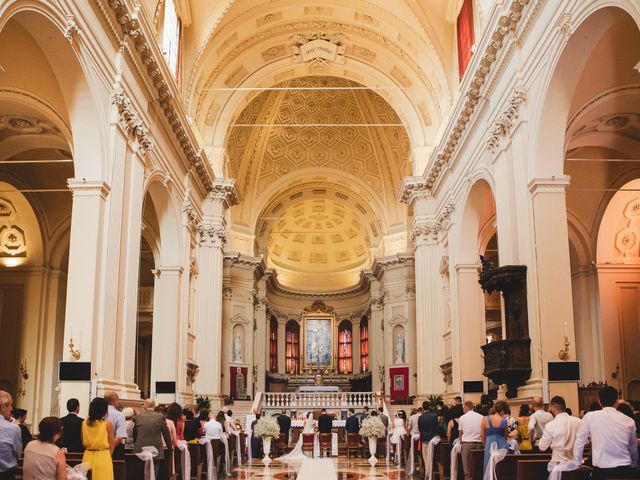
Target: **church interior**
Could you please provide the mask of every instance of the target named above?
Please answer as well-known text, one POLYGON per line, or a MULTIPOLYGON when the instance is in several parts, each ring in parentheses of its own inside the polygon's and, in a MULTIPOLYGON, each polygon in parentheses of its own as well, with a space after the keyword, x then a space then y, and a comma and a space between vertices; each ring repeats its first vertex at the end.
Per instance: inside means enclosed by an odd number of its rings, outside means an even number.
MULTIPOLYGON (((67 399, 78 398, 82 415, 93 398, 115 390, 123 405, 139 408, 144 399, 190 406, 206 400, 213 411, 232 409, 240 419, 254 411, 290 414, 295 420, 324 407, 344 421, 350 409, 381 408, 390 416, 435 400, 507 400, 514 410, 538 397, 562 396, 574 412, 587 409, 604 385, 613 386, 623 399, 640 401, 640 126, 640 4, 635 0, 241 0, 0 0, 0 386, 27 415, 33 431, 43 417, 64 415, 67 399)), ((387 464, 376 467, 378 478, 398 478, 387 464)), ((250 478, 256 471, 239 465, 232 478, 250 478)), ((348 479, 370 470, 355 462, 348 479)), ((276 467, 265 474, 263 478, 283 478, 276 467)))

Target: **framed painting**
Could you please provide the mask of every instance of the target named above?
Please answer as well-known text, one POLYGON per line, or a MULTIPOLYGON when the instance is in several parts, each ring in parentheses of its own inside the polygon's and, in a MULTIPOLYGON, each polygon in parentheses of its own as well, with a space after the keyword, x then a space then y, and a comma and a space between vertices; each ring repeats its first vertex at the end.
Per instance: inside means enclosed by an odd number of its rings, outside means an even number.
POLYGON ((304 336, 304 357, 305 367, 309 368, 334 369, 334 326, 335 316, 332 314, 321 314, 315 313, 303 316, 304 336))

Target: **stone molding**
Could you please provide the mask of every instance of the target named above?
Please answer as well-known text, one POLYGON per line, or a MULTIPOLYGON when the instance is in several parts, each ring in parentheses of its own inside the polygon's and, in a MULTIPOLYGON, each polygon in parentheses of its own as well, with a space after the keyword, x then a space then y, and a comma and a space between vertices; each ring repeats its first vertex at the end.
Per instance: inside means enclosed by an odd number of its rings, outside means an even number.
POLYGON ((277 281, 277 273, 272 269, 265 270, 265 278, 268 289, 273 292, 279 295, 287 298, 302 299, 346 299, 358 296, 369 291, 370 287, 370 281, 368 275, 362 270, 359 281, 356 285, 340 291, 328 292, 311 292, 297 291, 284 286, 277 281))
POLYGON ((402 254, 397 254, 385 257, 375 257, 371 270, 374 276, 379 279, 384 271, 401 268, 404 268, 414 266, 415 262, 414 254, 409 253, 402 254))
POLYGON ((81 179, 71 178, 67 180, 67 187, 73 192, 73 196, 94 196, 98 194, 104 199, 106 199, 110 192, 110 187, 106 182, 98 181, 88 181, 81 179))
POLYGON ((407 203, 410 207, 419 198, 424 198, 431 197, 431 191, 427 184, 427 182, 425 178, 421 176, 413 176, 404 178, 397 196, 397 200, 402 203, 407 203))
POLYGON ((66 27, 63 33, 63 35, 72 46, 75 38, 74 37, 78 35, 80 31, 74 15, 66 15, 66 27))
POLYGON ((226 253, 224 256, 224 262, 231 265, 231 266, 255 271, 254 272, 259 279, 264 275, 266 267, 263 256, 255 257, 244 255, 240 253, 226 253))
POLYGON ((487 148, 492 153, 496 153, 500 144, 501 139, 511 134, 516 123, 520 116, 520 107, 527 101, 527 90, 522 86, 515 86, 514 93, 510 99, 506 108, 498 118, 486 141, 487 148))
POLYGON ((190 197, 186 195, 183 202, 182 212, 185 214, 188 226, 196 226, 198 222, 198 216, 191 202, 190 197))
POLYGON ((111 96, 111 103, 116 106, 119 114, 119 124, 127 134, 132 136, 138 144, 140 154, 143 156, 155 146, 147 129, 135 110, 131 102, 122 89, 115 89, 111 96))
POLYGON ((560 175, 562 176, 547 178, 535 178, 530 181, 528 185, 528 188, 532 195, 534 196, 540 193, 565 193, 571 181, 570 175, 560 175))
POLYGON ((236 205, 240 202, 239 194, 236 188, 236 183, 234 179, 216 179, 211 186, 210 191, 207 196, 207 198, 222 202, 223 206, 226 208, 236 205))
POLYGON ((195 227, 199 235, 199 244, 202 246, 213 247, 217 247, 221 248, 226 242, 226 227, 221 223, 200 223, 195 227))

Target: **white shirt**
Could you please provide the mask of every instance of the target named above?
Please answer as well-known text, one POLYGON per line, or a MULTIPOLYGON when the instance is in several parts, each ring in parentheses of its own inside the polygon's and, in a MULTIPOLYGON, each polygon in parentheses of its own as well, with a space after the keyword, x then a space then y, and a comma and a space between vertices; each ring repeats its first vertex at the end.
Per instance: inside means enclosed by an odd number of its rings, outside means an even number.
POLYGON ((557 463, 573 460, 573 450, 577 433, 581 424, 581 420, 575 417, 570 416, 565 412, 559 414, 545 426, 542 438, 539 441, 539 447, 541 451, 546 451, 550 446, 552 450, 552 455, 550 467, 557 463))
POLYGON ((204 426, 204 432, 206 437, 213 439, 220 439, 223 432, 223 427, 216 419, 210 419, 204 426))
POLYGON ((541 409, 534 412, 530 417, 529 424, 528 423, 529 438, 534 446, 539 446, 539 441, 542 436, 545 427, 549 422, 553 420, 552 414, 541 409))
POLYGON ((581 463, 583 456, 583 449, 590 436, 592 444, 592 461, 594 466, 600 468, 613 468, 623 466, 637 466, 638 458, 635 425, 635 421, 612 407, 605 407, 602 411, 589 412, 585 415, 577 435, 573 454, 575 459, 581 463))
POLYGON ((419 418, 421 414, 420 413, 416 413, 409 418, 409 423, 412 435, 419 434, 418 421, 419 418))
POLYGON ((121 438, 123 442, 127 439, 126 422, 126 418, 124 414, 111 405, 108 405, 108 409, 107 418, 112 422, 114 430, 115 436, 121 438))
POLYGON ((256 416, 254 413, 250 413, 246 415, 245 426, 245 433, 249 434, 251 431, 251 427, 252 423, 256 420, 256 416))
POLYGON ((482 415, 472 410, 459 417, 458 427, 462 434, 461 441, 464 443, 471 442, 480 443, 482 442, 481 431, 481 427, 483 419, 482 415))

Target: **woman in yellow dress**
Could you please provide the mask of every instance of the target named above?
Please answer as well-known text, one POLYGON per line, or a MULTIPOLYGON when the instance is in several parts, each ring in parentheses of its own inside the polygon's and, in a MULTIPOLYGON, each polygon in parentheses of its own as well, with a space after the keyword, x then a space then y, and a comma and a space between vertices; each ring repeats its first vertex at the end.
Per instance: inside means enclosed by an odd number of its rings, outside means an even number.
POLYGON ((519 437, 519 450, 523 452, 532 451, 532 446, 529 437, 528 426, 530 414, 530 410, 529 405, 523 404, 520 408, 518 419, 517 418, 519 437))
POLYGON ((114 429, 112 423, 106 418, 108 409, 108 405, 105 399, 97 397, 90 404, 88 418, 82 422, 82 441, 86 449, 83 456, 83 461, 91 464, 92 480, 114 480, 112 457, 111 458, 115 444, 114 429))

